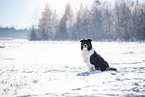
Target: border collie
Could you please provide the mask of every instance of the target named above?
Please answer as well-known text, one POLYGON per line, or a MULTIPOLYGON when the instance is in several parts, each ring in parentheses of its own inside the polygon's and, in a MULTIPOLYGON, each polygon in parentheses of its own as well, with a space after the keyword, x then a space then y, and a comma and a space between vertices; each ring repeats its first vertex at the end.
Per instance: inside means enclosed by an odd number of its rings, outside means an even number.
POLYGON ((81 41, 80 39, 81 45, 82 56, 85 63, 87 63, 88 70, 91 71, 99 70, 103 71, 108 70, 118 70, 115 68, 110 68, 108 63, 98 54, 96 52, 92 47, 91 41, 93 40, 91 39, 82 39, 81 41))

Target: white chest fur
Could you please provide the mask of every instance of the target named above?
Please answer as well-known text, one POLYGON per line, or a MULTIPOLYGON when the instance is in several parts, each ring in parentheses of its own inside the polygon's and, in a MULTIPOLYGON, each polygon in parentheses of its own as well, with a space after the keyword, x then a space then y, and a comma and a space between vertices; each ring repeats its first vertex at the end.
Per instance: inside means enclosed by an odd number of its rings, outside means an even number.
POLYGON ((87 65, 89 71, 95 70, 94 64, 93 66, 90 62, 90 57, 94 52, 94 50, 92 49, 88 51, 87 49, 83 49, 82 52, 82 56, 84 61, 87 65))

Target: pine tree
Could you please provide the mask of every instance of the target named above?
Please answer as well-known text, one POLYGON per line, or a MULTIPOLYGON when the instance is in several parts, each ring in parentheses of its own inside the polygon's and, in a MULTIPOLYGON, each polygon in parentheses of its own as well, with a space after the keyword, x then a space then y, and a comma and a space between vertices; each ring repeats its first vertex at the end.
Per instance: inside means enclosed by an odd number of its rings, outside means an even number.
POLYGON ((66 3, 65 12, 65 13, 59 23, 58 32, 56 34, 56 38, 59 40, 66 40, 70 39, 70 37, 72 29, 72 24, 73 20, 72 22, 73 13, 71 9, 71 7, 69 3, 67 5, 66 3))
POLYGON ((55 40, 55 36, 58 30, 58 24, 59 20, 58 22, 56 11, 54 11, 52 18, 52 30, 51 28, 52 32, 52 36, 51 39, 54 40, 55 40))
POLYGON ((47 3, 44 10, 44 12, 42 12, 42 18, 40 18, 39 23, 39 32, 41 36, 40 35, 40 39, 45 40, 47 40, 52 37, 52 18, 53 16, 52 11, 49 7, 47 3))
POLYGON ((33 41, 34 40, 38 40, 38 37, 36 29, 35 29, 33 25, 30 31, 30 39, 29 40, 33 41))
POLYGON ((77 16, 76 29, 77 29, 75 37, 76 35, 78 38, 79 39, 85 38, 84 35, 83 23, 84 25, 83 21, 84 22, 83 18, 84 20, 83 15, 84 17, 84 8, 82 4, 80 6, 79 12, 78 10, 77 16))
POLYGON ((101 40, 103 36, 102 32, 103 33, 102 15, 102 11, 101 8, 102 8, 101 4, 99 0, 97 0, 93 3, 92 7, 91 12, 92 10, 92 17, 91 15, 92 19, 91 20, 92 24, 93 38, 95 40, 101 40))
POLYGON ((84 32, 84 38, 92 38, 92 34, 93 34, 91 30, 91 19, 90 18, 91 14, 90 16, 91 13, 87 7, 84 9, 83 21, 83 25, 81 26, 84 26, 84 30, 83 28, 84 32))

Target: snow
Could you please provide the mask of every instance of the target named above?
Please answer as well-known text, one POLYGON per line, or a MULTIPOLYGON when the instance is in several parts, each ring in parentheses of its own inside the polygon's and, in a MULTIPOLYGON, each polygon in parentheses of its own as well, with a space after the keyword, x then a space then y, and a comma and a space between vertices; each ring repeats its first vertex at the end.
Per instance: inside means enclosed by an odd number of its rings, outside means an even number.
POLYGON ((8 41, 0 41, 0 46, 4 48, 0 48, 0 97, 33 97, 37 96, 40 97, 44 97, 53 96, 51 97, 60 96, 95 96, 99 97, 108 96, 145 96, 145 42, 93 42, 93 47, 110 65, 110 67, 114 67, 118 69, 118 72, 111 71, 98 73, 96 74, 92 74, 88 76, 75 76, 79 73, 87 71, 86 65, 83 61, 81 54, 80 45, 79 41, 36 41, 18 40, 8 41))

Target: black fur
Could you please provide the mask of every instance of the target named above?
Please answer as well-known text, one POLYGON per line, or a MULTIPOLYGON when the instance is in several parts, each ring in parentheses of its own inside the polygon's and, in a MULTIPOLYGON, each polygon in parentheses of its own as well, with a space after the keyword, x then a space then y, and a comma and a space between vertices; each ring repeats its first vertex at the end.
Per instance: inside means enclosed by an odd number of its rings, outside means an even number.
POLYGON ((96 51, 93 52, 95 53, 90 56, 90 63, 94 65, 96 70, 100 70, 103 71, 108 69, 109 67, 108 63, 98 54, 97 55, 96 51))

